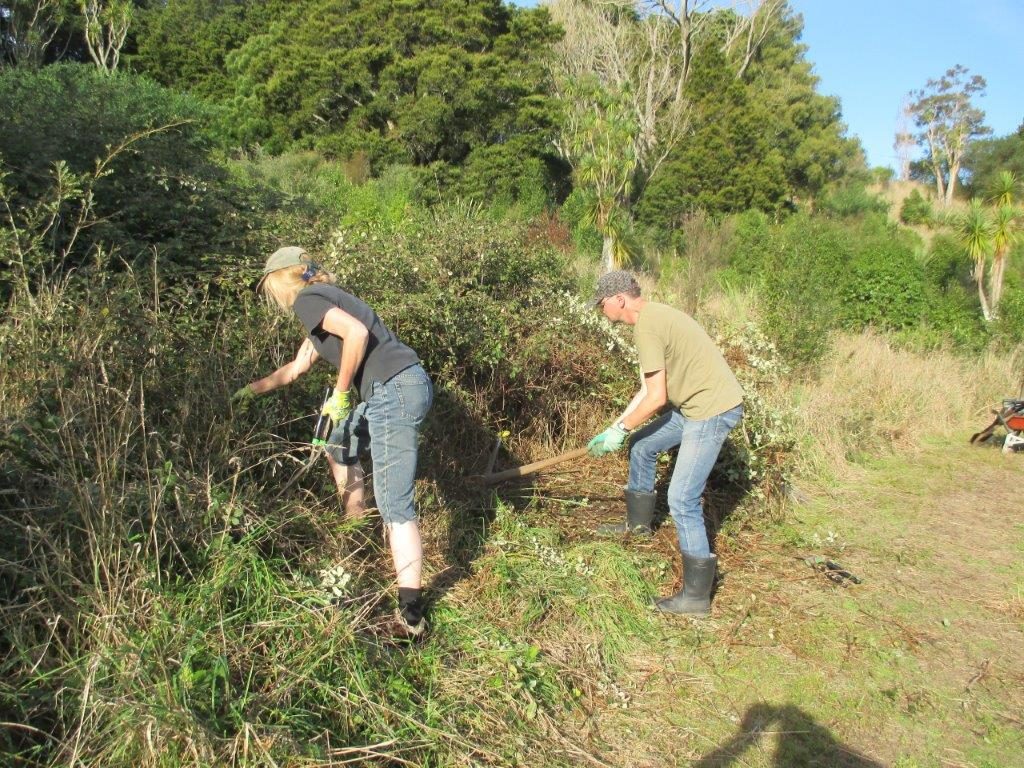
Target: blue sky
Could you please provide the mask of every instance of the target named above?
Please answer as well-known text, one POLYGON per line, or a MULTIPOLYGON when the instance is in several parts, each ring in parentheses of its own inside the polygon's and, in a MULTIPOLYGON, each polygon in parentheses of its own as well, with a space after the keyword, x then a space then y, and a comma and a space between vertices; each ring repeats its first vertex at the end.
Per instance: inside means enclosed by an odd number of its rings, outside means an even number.
MULTIPOLYGON (((1024 0, 794 0, 790 0, 791 8, 804 17, 803 43, 809 47, 806 55, 820 79, 819 92, 839 97, 849 134, 860 138, 870 165, 897 166, 893 145, 902 98, 959 63, 987 80, 986 95, 976 102, 986 113, 986 123, 998 137, 1010 134, 1024 121, 1024 0)), ((536 6, 536 0, 515 0, 519 5, 536 6)))
POLYGON ((806 55, 820 79, 819 92, 840 97, 844 119, 851 134, 860 138, 871 165, 896 165, 893 143, 902 97, 959 63, 987 80, 986 95, 975 102, 986 114, 986 123, 998 137, 1012 133, 1024 120, 1024 0, 840 0, 790 0, 791 7, 804 17, 803 43, 809 47, 806 55))

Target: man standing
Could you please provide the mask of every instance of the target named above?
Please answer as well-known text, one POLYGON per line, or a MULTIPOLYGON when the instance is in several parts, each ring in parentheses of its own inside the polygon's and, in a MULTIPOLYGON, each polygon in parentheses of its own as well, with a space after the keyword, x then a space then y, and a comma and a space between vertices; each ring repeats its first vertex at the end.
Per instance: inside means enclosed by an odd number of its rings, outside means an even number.
POLYGON ((743 418, 742 389, 718 348, 699 324, 683 311, 645 299, 633 274, 622 270, 605 273, 599 280, 593 302, 606 318, 634 326, 634 339, 640 364, 641 388, 618 419, 588 443, 591 454, 598 457, 620 449, 635 429, 630 445, 629 477, 625 492, 626 520, 620 524, 602 527, 598 532, 650 534, 656 496, 654 492, 657 455, 678 445, 679 449, 668 491, 668 505, 678 534, 684 570, 684 587, 677 594, 655 601, 659 610, 675 614, 708 615, 717 557, 710 552, 701 500, 706 482, 728 433, 743 418), (667 405, 671 408, 650 423, 642 426, 667 405))

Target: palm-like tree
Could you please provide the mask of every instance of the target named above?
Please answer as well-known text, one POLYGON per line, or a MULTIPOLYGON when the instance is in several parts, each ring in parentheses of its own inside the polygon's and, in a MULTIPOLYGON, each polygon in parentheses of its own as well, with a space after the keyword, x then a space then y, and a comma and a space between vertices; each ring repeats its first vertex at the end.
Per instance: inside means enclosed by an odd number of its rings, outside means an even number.
POLYGON ((973 276, 978 286, 979 298, 984 318, 988 321, 993 317, 991 305, 985 291, 985 270, 989 256, 993 251, 993 242, 995 229, 983 202, 976 197, 970 201, 967 211, 956 219, 956 233, 968 256, 974 263, 973 276))
POLYGON ((632 136, 639 129, 624 97, 611 94, 591 78, 582 78, 567 85, 567 94, 589 107, 566 123, 563 139, 566 153, 572 160, 575 185, 584 193, 584 221, 593 224, 603 237, 602 261, 606 270, 615 269, 630 258, 630 244, 626 235, 629 223, 628 202, 638 161, 633 148, 632 136))
POLYGON ((992 202, 995 207, 991 220, 992 226, 992 268, 989 276, 991 308, 993 316, 997 315, 1002 292, 1003 280, 1008 253, 1021 239, 1020 222, 1021 214, 1014 204, 1014 198, 1019 184, 1013 172, 1003 171, 998 176, 993 189, 992 202))

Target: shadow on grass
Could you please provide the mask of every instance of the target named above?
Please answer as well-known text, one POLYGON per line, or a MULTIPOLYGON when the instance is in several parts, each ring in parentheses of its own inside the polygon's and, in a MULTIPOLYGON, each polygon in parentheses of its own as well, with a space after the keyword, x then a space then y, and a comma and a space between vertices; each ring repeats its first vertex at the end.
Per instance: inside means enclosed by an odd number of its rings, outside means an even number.
POLYGON ((735 736, 691 765, 695 768, 723 768, 734 765, 746 765, 743 755, 747 750, 761 746, 763 736, 777 740, 772 758, 775 768, 883 768, 883 764, 865 756, 838 741, 828 729, 819 724, 807 713, 793 705, 756 704, 748 709, 735 736))
MULTIPOLYGON (((436 385, 434 406, 425 428, 421 446, 419 475, 433 485, 438 497, 438 506, 443 509, 447 519, 441 524, 445 531, 440 541, 446 566, 432 578, 425 591, 428 609, 471 573, 472 564, 483 552, 498 509, 499 497, 497 490, 472 480, 472 475, 486 472, 488 460, 494 445, 495 433, 466 407, 457 396, 440 385, 436 385)), ((501 502, 515 508, 525 506, 526 500, 513 496, 501 502)), ((508 464, 520 464, 519 457, 505 455, 508 464)))

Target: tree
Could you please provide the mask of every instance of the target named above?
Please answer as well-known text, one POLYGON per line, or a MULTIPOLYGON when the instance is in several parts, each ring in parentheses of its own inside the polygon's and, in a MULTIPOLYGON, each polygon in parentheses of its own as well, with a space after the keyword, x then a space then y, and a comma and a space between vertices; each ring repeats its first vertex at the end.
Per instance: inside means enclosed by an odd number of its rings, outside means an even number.
POLYGON ((639 164, 631 140, 637 129, 626 97, 607 91, 591 76, 575 81, 568 92, 577 103, 589 103, 589 109, 571 111, 567 117, 568 128, 562 134, 572 143, 565 147, 568 156, 573 158, 573 178, 577 187, 583 191, 584 221, 594 225, 603 238, 602 262, 608 271, 626 261, 629 252, 623 236, 627 226, 627 216, 621 201, 629 198, 632 180, 639 164))
POLYGON ((635 211, 640 220, 663 231, 673 229, 685 215, 699 208, 717 215, 753 208, 768 212, 797 207, 801 201, 813 202, 822 192, 864 168, 863 156, 856 140, 845 137, 837 100, 817 93, 817 80, 799 42, 803 22, 782 6, 773 25, 760 40, 758 52, 744 68, 744 59, 726 52, 722 41, 727 39, 729 24, 708 26, 691 64, 685 95, 689 105, 691 132, 670 152, 658 174, 645 185, 635 211))
POLYGON ((985 271, 988 259, 993 247, 994 228, 982 201, 976 197, 970 201, 967 211, 955 219, 956 235, 967 255, 974 265, 972 275, 977 285, 980 305, 985 321, 993 320, 992 306, 985 290, 985 271))
POLYGON ((1024 123, 1008 136, 976 140, 970 144, 965 154, 962 167, 965 178, 965 190, 972 196, 983 196, 997 184, 999 175, 1003 172, 1011 172, 1018 180, 1024 178, 1024 123))
MULTIPOLYGON (((589 198, 609 208, 604 218, 610 222, 628 218, 629 191, 641 192, 674 148, 691 129, 692 114, 686 90, 694 58, 704 38, 716 40, 722 51, 741 58, 740 72, 744 71, 773 25, 775 16, 785 4, 779 0, 749 0, 749 15, 711 11, 711 0, 555 0, 550 6, 553 20, 563 28, 565 34, 555 47, 557 68, 555 83, 567 117, 557 145, 563 157, 571 164, 577 180, 602 177, 588 170, 581 174, 577 168, 594 164, 593 138, 586 133, 601 125, 613 128, 624 159, 617 171, 631 173, 634 179, 587 191, 589 198), (629 110, 628 118, 608 120, 607 107, 612 102, 629 110), (607 197, 611 188, 617 189, 616 198, 607 197), (586 83, 592 79, 598 87, 586 83)), ((603 259, 607 266, 613 262, 612 254, 622 246, 616 242, 616 230, 604 229, 603 259)))
POLYGON ((69 15, 71 0, 12 0, 0 6, 0 44, 3 62, 20 66, 37 67, 44 63, 49 46, 54 42, 69 15))
POLYGON ((101 71, 108 73, 116 70, 120 59, 121 50, 124 45, 134 15, 134 6, 131 0, 110 0, 106 2, 99 0, 80 0, 79 5, 85 20, 85 37, 89 53, 94 62, 101 71))
POLYGON ((766 128, 773 123, 773 116, 760 102, 751 98, 749 86, 735 76, 735 69, 719 50, 700 54, 694 64, 687 91, 692 107, 693 132, 672 151, 657 177, 648 182, 636 207, 637 218, 648 225, 664 230, 676 228, 685 216, 699 209, 714 214, 733 213, 751 209, 775 212, 787 205, 791 192, 786 182, 785 158, 766 128))
POLYGON ((289 8, 305 4, 281 0, 254 3, 247 0, 165 0, 137 13, 137 53, 131 59, 132 67, 163 85, 219 102, 227 102, 234 94, 234 81, 227 71, 226 58, 230 52, 239 48, 251 38, 266 33, 273 21, 280 19, 289 8))
POLYGON ((994 187, 991 201, 994 208, 992 220, 993 229, 992 236, 992 250, 993 262, 990 277, 990 293, 993 316, 998 316, 998 308, 1001 300, 1006 263, 1009 252, 1021 239, 1020 223, 1021 213, 1015 206, 1015 197, 1018 187, 1018 181, 1014 174, 1005 170, 1000 174, 994 187))
POLYGON ((964 155, 972 139, 992 132, 983 125, 984 112, 971 104, 972 97, 984 95, 986 80, 978 74, 968 78, 968 69, 957 64, 937 80, 929 80, 924 88, 911 93, 912 102, 909 107, 919 130, 918 143, 925 148, 928 163, 934 176, 939 200, 947 207, 952 200, 964 155))
POLYGON ((232 82, 229 123, 233 138, 243 144, 261 144, 274 152, 297 146, 314 146, 336 157, 367 153, 374 169, 399 162, 425 167, 438 164, 441 178, 450 166, 460 166, 479 147, 514 144, 522 160, 553 155, 552 144, 556 112, 545 51, 557 34, 543 9, 516 9, 497 0, 428 0, 414 3, 381 3, 362 0, 317 0, 292 4, 264 32, 253 35, 226 57, 227 73, 232 82))

